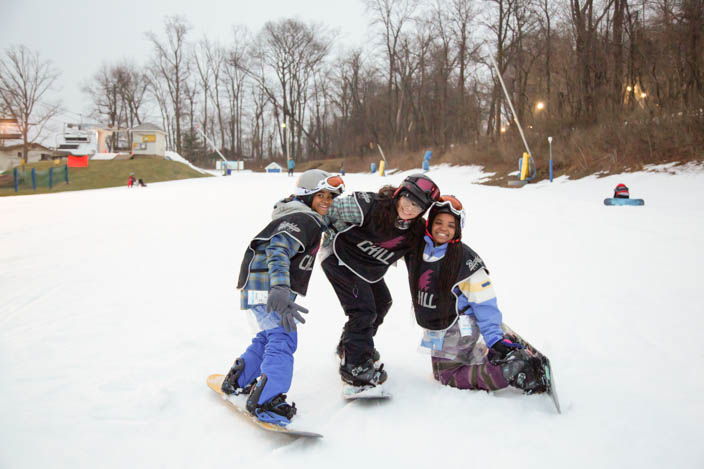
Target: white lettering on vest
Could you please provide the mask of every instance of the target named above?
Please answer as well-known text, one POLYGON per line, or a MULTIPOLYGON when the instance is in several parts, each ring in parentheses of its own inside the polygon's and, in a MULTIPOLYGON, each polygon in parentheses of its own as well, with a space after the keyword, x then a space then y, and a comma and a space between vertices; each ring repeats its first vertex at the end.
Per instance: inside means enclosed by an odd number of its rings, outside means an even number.
POLYGON ((394 253, 384 248, 380 247, 376 245, 370 241, 365 240, 358 243, 357 246, 361 251, 383 263, 384 264, 389 265, 389 261, 393 256, 394 253))
POLYGON ((418 290, 418 303, 421 307, 425 307, 431 309, 436 309, 436 305, 433 304, 434 294, 430 294, 427 292, 418 290))
POLYGON ((306 255, 301 261, 299 264, 299 268, 304 271, 312 271, 314 266, 315 258, 315 257, 310 255, 306 255))

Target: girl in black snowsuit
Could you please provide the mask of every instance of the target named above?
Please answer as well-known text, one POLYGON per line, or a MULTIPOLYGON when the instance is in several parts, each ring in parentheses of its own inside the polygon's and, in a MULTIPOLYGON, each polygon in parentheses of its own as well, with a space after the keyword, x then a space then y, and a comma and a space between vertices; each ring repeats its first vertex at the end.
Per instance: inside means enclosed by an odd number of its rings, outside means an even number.
POLYGON ((377 369, 375 362, 379 358, 374 346, 373 338, 392 304, 392 299, 383 277, 390 266, 421 242, 425 225, 422 215, 439 196, 439 189, 431 179, 422 174, 415 174, 406 178, 399 187, 385 186, 378 193, 366 192, 355 192, 350 197, 336 198, 328 215, 333 223, 333 230, 327 233, 324 245, 322 268, 335 291, 347 318, 337 351, 341 358, 340 374, 343 381, 354 386, 376 385, 385 382, 387 375, 381 364, 377 369))

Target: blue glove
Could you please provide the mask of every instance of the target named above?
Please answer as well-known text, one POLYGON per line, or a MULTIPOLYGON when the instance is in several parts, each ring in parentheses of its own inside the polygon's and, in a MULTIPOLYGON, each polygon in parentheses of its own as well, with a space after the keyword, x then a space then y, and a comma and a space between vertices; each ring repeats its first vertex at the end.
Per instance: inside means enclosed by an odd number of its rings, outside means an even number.
POLYGON ((281 285, 277 285, 270 288, 267 301, 266 312, 272 312, 276 311, 281 317, 280 325, 284 327, 287 332, 297 331, 295 319, 299 320, 302 324, 306 322, 298 312, 308 313, 308 309, 301 306, 291 300, 291 293, 288 287, 281 285))
POLYGON ((514 342, 506 338, 503 338, 492 345, 492 346, 489 352, 489 361, 494 365, 500 364, 510 360, 513 354, 517 351, 526 348, 522 345, 514 342))

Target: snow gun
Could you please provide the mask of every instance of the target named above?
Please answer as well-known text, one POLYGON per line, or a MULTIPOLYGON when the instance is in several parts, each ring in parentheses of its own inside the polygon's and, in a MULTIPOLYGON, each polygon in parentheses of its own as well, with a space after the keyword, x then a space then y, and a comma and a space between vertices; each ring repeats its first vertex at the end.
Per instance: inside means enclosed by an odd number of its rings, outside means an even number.
POLYGON ((376 145, 381 155, 382 159, 379 163, 379 173, 382 178, 385 174, 386 161, 385 156, 383 150, 379 144, 377 143, 376 145))
POLYGON ((536 173, 535 164, 524 134, 511 100, 506 88, 500 71, 492 55, 489 55, 491 62, 497 73, 503 91, 512 113, 513 118, 517 125, 526 151, 523 153, 523 157, 519 158, 519 163, 520 179, 517 181, 509 181, 509 185, 514 186, 522 186, 535 177, 536 173), (527 177, 530 166, 532 166, 533 171, 531 177, 527 177))

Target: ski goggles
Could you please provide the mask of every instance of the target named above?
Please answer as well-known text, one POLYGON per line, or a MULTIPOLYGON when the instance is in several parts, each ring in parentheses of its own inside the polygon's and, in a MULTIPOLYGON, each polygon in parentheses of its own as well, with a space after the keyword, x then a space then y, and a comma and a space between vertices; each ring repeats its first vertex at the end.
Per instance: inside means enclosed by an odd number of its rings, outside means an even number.
POLYGON ((338 195, 345 191, 345 185, 343 180, 341 176, 337 175, 334 176, 330 176, 318 182, 317 186, 313 189, 308 190, 303 188, 296 188, 295 195, 303 196, 313 194, 318 192, 321 190, 327 190, 338 195))
POLYGON ((460 225, 462 229, 464 226, 465 213, 463 209, 462 203, 453 195, 444 195, 440 196, 439 200, 433 204, 431 210, 435 210, 448 211, 460 218, 460 225))
POLYGON ((411 182, 424 192, 432 201, 437 201, 440 196, 440 191, 437 185, 427 178, 423 177, 417 177, 411 176, 407 178, 407 181, 411 182))

